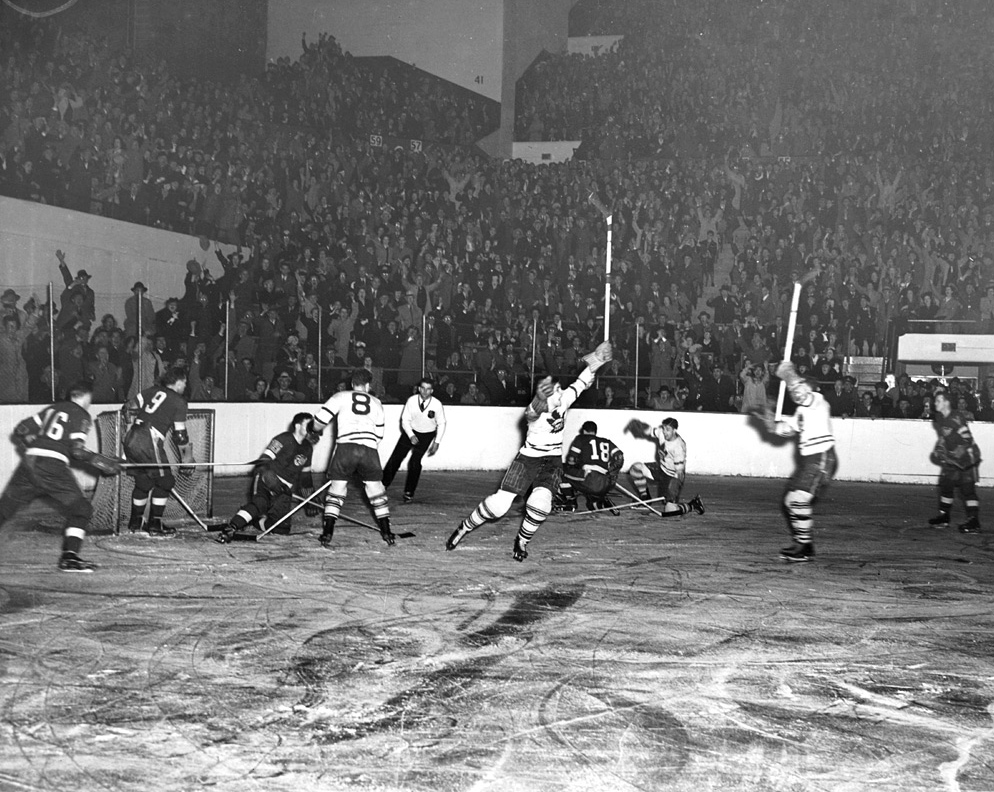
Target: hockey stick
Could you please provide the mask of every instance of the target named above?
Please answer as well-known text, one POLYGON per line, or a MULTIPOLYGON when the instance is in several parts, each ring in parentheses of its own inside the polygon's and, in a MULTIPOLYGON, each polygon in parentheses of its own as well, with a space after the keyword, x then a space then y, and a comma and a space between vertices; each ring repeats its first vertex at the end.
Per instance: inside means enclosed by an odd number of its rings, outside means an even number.
MULTIPOLYGON (((181 495, 174 489, 170 493, 177 501, 204 530, 208 532, 212 530, 194 511, 181 495)), ((218 530, 216 527, 214 530, 218 530)))
POLYGON ((123 469, 157 468, 170 467, 213 467, 226 466, 239 467, 252 466, 256 464, 258 460, 254 460, 250 462, 200 462, 166 461, 159 463, 138 463, 124 462, 119 465, 123 469))
MULTIPOLYGON (((783 359, 790 362, 792 349, 801 292, 804 285, 817 277, 819 271, 817 268, 807 273, 794 283, 783 359)), ((779 387, 775 413, 775 421, 780 422, 783 417, 783 409, 786 390, 786 382, 781 379, 779 387)))
POLYGON ((662 517, 664 515, 652 506, 646 501, 641 499, 636 495, 619 484, 615 483, 615 487, 624 494, 635 501, 635 505, 640 505, 644 506, 658 516, 662 517))
MULTIPOLYGON (((667 497, 659 497, 637 502, 621 504, 616 504, 612 509, 617 510, 635 508, 644 505, 648 506, 650 504, 662 501, 666 501, 667 497)), ((582 518, 603 515, 607 510, 596 510, 582 513, 570 513, 571 518, 582 518)))
POLYGON ((254 541, 258 541, 263 537, 287 520, 311 502, 331 486, 334 480, 329 480, 320 487, 315 489, 310 495, 305 498, 300 498, 300 502, 282 517, 256 536, 254 541))
MULTIPOLYGON (((339 518, 379 533, 379 528, 344 514, 345 513, 340 513, 339 518)), ((402 533, 395 533, 394 536, 398 538, 412 538, 416 536, 416 534, 412 532, 406 532, 402 533)), ((295 494, 292 497, 296 500, 302 501, 305 499, 300 496, 295 494)))

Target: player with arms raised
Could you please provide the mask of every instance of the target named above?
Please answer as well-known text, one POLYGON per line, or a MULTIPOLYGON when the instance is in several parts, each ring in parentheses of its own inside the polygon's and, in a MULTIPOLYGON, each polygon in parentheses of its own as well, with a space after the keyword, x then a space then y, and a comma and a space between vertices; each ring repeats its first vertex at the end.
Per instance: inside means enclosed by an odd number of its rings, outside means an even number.
POLYGON ((382 480, 383 473, 377 449, 384 436, 385 416, 382 404, 370 391, 372 376, 367 369, 356 369, 351 376, 352 389, 336 393, 323 405, 314 417, 314 431, 319 435, 334 419, 337 425, 336 444, 326 477, 331 481, 325 500, 323 530, 320 540, 322 546, 327 548, 331 546, 335 526, 347 493, 347 482, 356 473, 362 481, 382 539, 389 545, 395 544, 395 536, 391 531, 387 495, 382 480))
POLYGON ((583 359, 587 366, 566 390, 549 375, 538 384, 536 394, 526 410, 527 429, 525 442, 506 472, 498 490, 484 499, 450 536, 446 544, 446 550, 455 550, 466 535, 486 522, 499 519, 508 512, 516 496, 527 494, 524 517, 515 539, 512 552, 513 558, 522 563, 527 557, 526 546, 550 514, 554 492, 559 490, 563 470, 562 453, 565 416, 568 409, 593 382, 596 371, 612 358, 611 344, 605 341, 583 359))
POLYGON ((194 463, 192 449, 186 427, 187 403, 183 396, 187 383, 186 370, 174 366, 164 374, 160 384, 139 392, 125 405, 125 409, 138 412, 124 440, 125 457, 131 463, 162 466, 136 468, 130 473, 135 479, 128 530, 132 533, 145 533, 154 537, 171 537, 176 535, 175 528, 162 525, 162 518, 170 492, 176 483, 165 452, 164 442, 170 431, 184 464, 194 463), (143 519, 150 499, 151 503, 148 523, 143 519))
POLYGON ((831 480, 837 468, 837 459, 831 421, 831 407, 810 379, 799 374, 788 359, 779 364, 775 374, 786 384, 786 389, 796 406, 795 414, 778 420, 770 409, 755 413, 763 420, 768 431, 780 437, 798 436, 800 462, 786 488, 784 503, 793 541, 792 545, 781 550, 780 557, 788 561, 805 562, 813 558, 812 522, 813 504, 821 488, 831 480))
POLYGON ((637 438, 648 440, 656 444, 655 461, 648 463, 636 462, 630 468, 629 473, 636 491, 642 499, 647 501, 651 498, 648 488, 648 479, 658 482, 661 496, 665 498, 662 517, 680 516, 693 512, 704 515, 705 509, 700 497, 696 496, 687 503, 679 500, 685 482, 687 457, 687 442, 678 434, 679 423, 675 418, 667 417, 659 427, 653 428, 638 419, 632 419, 624 429, 637 438))
POLYGON ((70 468, 70 460, 90 464, 106 476, 116 474, 120 469, 120 460, 86 450, 85 443, 92 423, 88 410, 92 400, 92 386, 85 381, 70 387, 67 400, 56 402, 37 414, 18 422, 13 434, 15 443, 23 452, 22 459, 0 498, 0 527, 34 498, 44 497, 52 501, 65 521, 61 556, 58 565, 61 571, 89 573, 95 569, 95 565, 82 559, 79 555, 92 513, 91 503, 83 494, 70 468))

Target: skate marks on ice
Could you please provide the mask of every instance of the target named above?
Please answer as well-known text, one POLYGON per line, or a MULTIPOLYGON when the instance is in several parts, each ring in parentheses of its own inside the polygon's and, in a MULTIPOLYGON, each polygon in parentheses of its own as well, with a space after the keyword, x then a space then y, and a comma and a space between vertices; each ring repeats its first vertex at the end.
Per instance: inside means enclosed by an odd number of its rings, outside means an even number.
MULTIPOLYGON (((564 789, 596 780, 602 789, 626 775, 630 784, 655 786, 686 759, 686 735, 671 714, 602 691, 588 692, 588 687, 607 688, 611 682, 562 671, 575 664, 561 656, 576 652, 543 632, 548 622, 565 619, 584 593, 584 585, 563 584, 517 593, 509 606, 488 625, 471 631, 461 630, 447 640, 441 634, 426 638, 423 632, 396 622, 373 629, 366 625, 353 625, 316 634, 305 642, 291 670, 306 690, 297 710, 306 712, 302 728, 312 731, 316 742, 329 746, 377 738, 400 745, 408 758, 403 775, 365 771, 368 777, 390 777, 401 789, 454 790, 501 776, 504 784, 541 782, 543 789, 564 789), (397 690, 374 706, 356 706, 355 702, 375 700, 388 676, 399 677, 397 690), (523 674, 520 666, 537 653, 539 673, 523 674), (520 711, 533 712, 534 722, 518 723, 520 711)), ((463 624, 479 621, 471 615, 463 624)))

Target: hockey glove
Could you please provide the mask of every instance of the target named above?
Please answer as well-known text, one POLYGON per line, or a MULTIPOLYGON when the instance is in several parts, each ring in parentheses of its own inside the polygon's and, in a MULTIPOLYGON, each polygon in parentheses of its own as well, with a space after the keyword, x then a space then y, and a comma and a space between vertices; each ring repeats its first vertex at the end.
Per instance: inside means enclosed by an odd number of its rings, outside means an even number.
POLYGON ((25 448, 31 445, 37 438, 38 425, 34 417, 29 417, 19 422, 15 427, 13 431, 13 440, 16 445, 21 448, 25 448))
POLYGON ((120 473, 122 464, 125 460, 115 457, 106 456, 95 452, 88 462, 104 476, 112 476, 120 473))
MULTIPOLYGON (((304 510, 306 516, 311 517, 319 516, 322 512, 322 508, 317 498, 306 503, 304 510)), ((313 494, 313 487, 301 487, 301 497, 305 499, 305 500, 313 494)))
POLYGON ((613 356, 613 350, 610 342, 604 341, 597 346, 594 351, 584 357, 583 359, 587 366, 592 372, 596 372, 599 368, 611 360, 613 356))
POLYGON ((650 437, 650 426, 644 422, 638 419, 631 419, 624 428, 624 432, 628 433, 637 438, 644 439, 650 437))
POLYGON ((552 376, 547 376, 540 381, 537 386, 535 395, 529 406, 532 411, 538 416, 545 411, 547 406, 548 400, 552 395, 554 391, 554 382, 552 376))
POLYGON ((191 465, 194 461, 191 445, 187 443, 179 446, 181 461, 181 465, 179 469, 179 474, 188 477, 193 475, 195 468, 191 465))
POLYGON ((785 360, 780 362, 775 371, 777 377, 788 382, 799 377, 793 364, 790 360, 785 360))

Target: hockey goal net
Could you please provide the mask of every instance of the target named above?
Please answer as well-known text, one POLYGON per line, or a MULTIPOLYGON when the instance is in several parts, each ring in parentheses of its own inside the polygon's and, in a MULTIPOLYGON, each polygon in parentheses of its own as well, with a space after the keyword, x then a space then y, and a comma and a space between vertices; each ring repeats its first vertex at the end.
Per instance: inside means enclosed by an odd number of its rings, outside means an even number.
MULTIPOLYGON (((119 531, 125 531, 130 515, 134 479, 122 471, 122 475, 98 478, 91 500, 93 511, 92 523, 96 526, 110 526, 119 531)), ((171 433, 163 444, 176 482, 175 490, 200 518, 212 517, 213 501, 213 468, 196 466, 191 475, 179 474, 180 456, 171 433)), ((186 424, 195 462, 214 462, 214 432, 215 410, 191 409, 187 413, 186 424)), ((97 416, 96 429, 101 453, 123 458, 123 438, 134 416, 117 411, 106 411, 97 416)), ((165 523, 175 525, 196 525, 195 521, 174 498, 169 498, 164 515, 165 523)))

